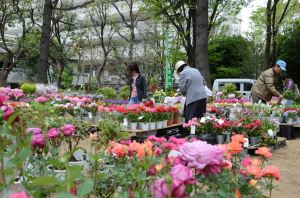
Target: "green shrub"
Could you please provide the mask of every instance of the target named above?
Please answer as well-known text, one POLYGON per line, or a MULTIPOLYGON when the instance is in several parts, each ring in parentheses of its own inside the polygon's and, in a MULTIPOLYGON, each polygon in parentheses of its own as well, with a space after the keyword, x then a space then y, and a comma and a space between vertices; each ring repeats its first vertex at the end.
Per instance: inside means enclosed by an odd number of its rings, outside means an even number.
POLYGON ((123 86, 120 91, 119 95, 121 99, 125 100, 128 99, 128 98, 130 94, 130 86, 126 85, 127 86, 123 86))
POLYGON ((25 82, 25 84, 24 82, 21 86, 21 90, 22 88, 23 93, 27 94, 31 94, 35 93, 36 89, 36 84, 32 83, 25 82))
POLYGON ((115 99, 117 97, 116 90, 110 87, 105 87, 103 88, 99 88, 96 92, 97 94, 101 94, 102 95, 104 99, 115 99))
POLYGON ((283 98, 288 100, 292 100, 296 97, 294 97, 294 93, 292 91, 288 90, 289 91, 285 91, 283 94, 283 98))

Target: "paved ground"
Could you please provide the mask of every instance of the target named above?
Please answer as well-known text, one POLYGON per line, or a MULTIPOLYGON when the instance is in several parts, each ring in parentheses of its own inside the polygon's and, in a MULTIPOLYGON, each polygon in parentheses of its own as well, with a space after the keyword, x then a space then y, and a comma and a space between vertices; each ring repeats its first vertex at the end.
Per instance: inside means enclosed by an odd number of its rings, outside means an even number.
POLYGON ((278 166, 280 168, 281 174, 281 180, 275 184, 279 185, 274 189, 273 193, 272 198, 299 198, 300 196, 300 138, 296 138, 298 139, 291 140, 287 140, 287 146, 274 151, 273 153, 273 157, 271 159, 272 165, 278 166))

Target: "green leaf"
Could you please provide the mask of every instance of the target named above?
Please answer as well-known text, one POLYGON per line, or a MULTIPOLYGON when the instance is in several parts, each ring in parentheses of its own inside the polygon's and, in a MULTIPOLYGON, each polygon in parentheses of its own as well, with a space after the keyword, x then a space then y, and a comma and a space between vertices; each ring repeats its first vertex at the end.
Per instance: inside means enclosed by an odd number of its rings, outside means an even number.
POLYGON ((83 196, 87 195, 92 192, 93 188, 93 184, 94 185, 92 180, 88 180, 79 185, 78 190, 78 192, 77 190, 79 196, 83 196))
POLYGON ((19 111, 16 111, 12 113, 9 117, 7 121, 9 124, 13 124, 12 123, 16 118, 19 114, 19 111))
POLYGON ((61 192, 57 193, 56 197, 59 198, 77 198, 77 196, 75 196, 67 192, 61 192))
POLYGON ((32 180, 31 185, 34 186, 52 186, 57 185, 62 186, 63 184, 63 182, 58 179, 59 178, 44 176, 42 176, 32 180))

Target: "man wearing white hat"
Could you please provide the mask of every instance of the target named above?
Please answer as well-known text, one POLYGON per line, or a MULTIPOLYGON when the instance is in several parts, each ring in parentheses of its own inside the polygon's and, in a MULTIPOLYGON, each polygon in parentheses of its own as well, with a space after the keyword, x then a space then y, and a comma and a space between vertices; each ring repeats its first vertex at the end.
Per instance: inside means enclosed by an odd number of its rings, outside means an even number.
POLYGON ((199 70, 191 67, 183 61, 178 61, 175 65, 175 71, 179 76, 179 84, 178 84, 180 92, 186 97, 184 112, 185 122, 187 122, 193 118, 199 118, 203 116, 206 111, 206 106, 207 94, 204 85, 204 80, 199 70))
POLYGON ((278 60, 274 66, 273 67, 266 70, 261 74, 253 86, 251 90, 252 100, 253 103, 257 103, 260 101, 264 103, 265 103, 271 100, 273 96, 279 97, 280 101, 282 99, 282 95, 277 91, 275 87, 276 79, 280 77, 281 71, 286 71, 286 62, 282 60, 278 60))

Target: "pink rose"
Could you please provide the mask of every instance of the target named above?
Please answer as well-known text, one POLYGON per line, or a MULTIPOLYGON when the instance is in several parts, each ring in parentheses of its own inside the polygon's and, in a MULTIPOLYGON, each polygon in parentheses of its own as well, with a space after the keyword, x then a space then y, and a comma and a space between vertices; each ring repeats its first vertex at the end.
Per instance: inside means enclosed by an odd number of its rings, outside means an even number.
POLYGON ((58 129, 60 128, 51 128, 48 132, 48 133, 47 135, 50 139, 59 137, 60 130, 58 129))
POLYGON ((203 169, 207 166, 214 165, 221 165, 223 161, 223 157, 224 153, 219 147, 208 144, 206 142, 200 141, 196 141, 194 142, 188 142, 183 145, 180 149, 181 156, 180 154, 180 156, 183 161, 187 162, 187 166, 193 168, 199 169, 203 169))
POLYGON ((248 154, 242 161, 241 164, 246 167, 247 166, 251 165, 251 159, 248 154))
POLYGON ((38 97, 34 100, 35 102, 44 103, 47 101, 47 98, 43 97, 45 96, 41 96, 39 97, 38 97))
POLYGON ((154 184, 152 184, 151 188, 152 196, 156 198, 163 198, 167 197, 169 193, 168 186, 165 180, 166 179, 157 179, 159 180, 155 180, 154 184))
POLYGON ((171 188, 171 192, 169 192, 168 185, 165 179, 159 179, 154 182, 151 187, 152 196, 156 198, 164 198, 168 197, 177 198, 183 198, 187 197, 186 193, 185 192, 185 187, 184 183, 178 180, 173 180, 172 183, 171 188))
POLYGON ((43 135, 41 134, 35 134, 37 135, 33 135, 31 141, 31 145, 35 147, 44 148, 45 144, 45 139, 43 135))
POLYGON ((154 153, 156 157, 157 156, 158 156, 162 154, 162 149, 158 148, 160 147, 155 147, 154 153))
POLYGON ((2 106, 1 108, 4 112, 3 119, 7 121, 13 112, 14 112, 12 108, 6 106, 2 106))
POLYGON ((8 197, 11 198, 32 198, 32 196, 27 196, 25 192, 20 192, 12 194, 8 197))
POLYGON ((171 168, 170 175, 171 175, 173 179, 178 180, 183 182, 188 180, 192 178, 193 177, 193 173, 191 169, 181 164, 178 164, 171 168))
POLYGON ((42 132, 40 128, 27 128, 26 131, 26 133, 28 133, 32 132, 33 135, 41 134, 42 132))
POLYGON ((67 124, 61 127, 62 132, 64 135, 65 136, 70 136, 74 134, 75 132, 75 127, 71 124, 67 124))

